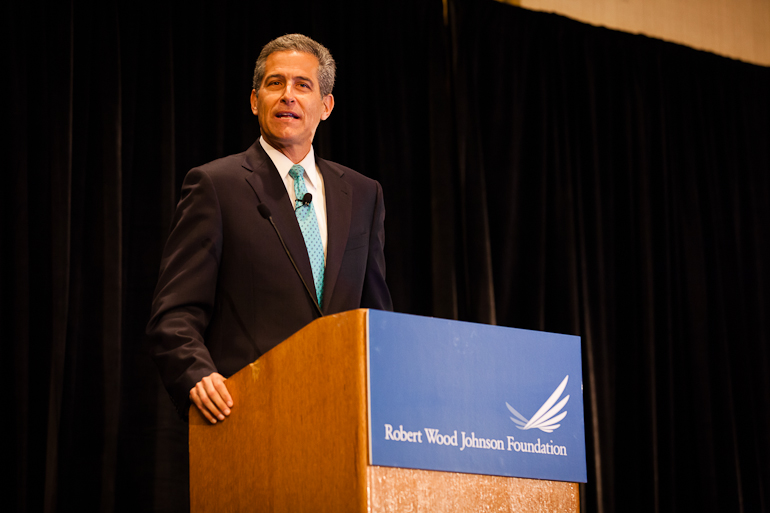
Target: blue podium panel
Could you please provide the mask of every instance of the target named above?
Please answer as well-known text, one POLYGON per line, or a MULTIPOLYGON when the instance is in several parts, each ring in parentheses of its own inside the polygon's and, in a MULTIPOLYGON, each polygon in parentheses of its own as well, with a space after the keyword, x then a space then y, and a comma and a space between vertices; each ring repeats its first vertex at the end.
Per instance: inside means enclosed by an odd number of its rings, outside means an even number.
POLYGON ((576 482, 586 482, 586 466, 580 341, 579 337, 369 310, 368 319, 368 347, 370 463, 374 465, 576 482))

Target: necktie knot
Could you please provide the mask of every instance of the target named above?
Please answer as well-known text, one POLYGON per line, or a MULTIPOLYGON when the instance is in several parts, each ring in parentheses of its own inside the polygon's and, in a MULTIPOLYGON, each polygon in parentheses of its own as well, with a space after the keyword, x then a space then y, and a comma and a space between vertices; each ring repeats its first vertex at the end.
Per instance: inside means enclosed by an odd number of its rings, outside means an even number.
MULTIPOLYGON (((304 176, 304 169, 300 164, 295 164, 290 168, 289 175, 294 179, 295 205, 295 211, 309 204, 304 202, 305 195, 308 193, 304 176)), ((309 211, 306 209, 305 215, 308 215, 309 211)))
POLYGON ((302 177, 304 173, 304 169, 301 165, 297 164, 296 164, 291 167, 289 174, 294 180, 296 180, 300 177, 302 177))

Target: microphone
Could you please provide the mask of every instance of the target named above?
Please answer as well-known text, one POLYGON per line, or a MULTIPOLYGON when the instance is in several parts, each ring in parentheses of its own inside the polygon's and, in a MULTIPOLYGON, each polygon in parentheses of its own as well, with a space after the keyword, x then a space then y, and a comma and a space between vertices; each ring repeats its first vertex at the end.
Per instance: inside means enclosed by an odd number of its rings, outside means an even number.
MULTIPOLYGON (((301 198, 303 199, 297 199, 296 201, 301 203, 300 207, 309 205, 312 201, 312 194, 310 193, 305 193, 305 195, 301 198)), ((295 211, 297 207, 296 206, 295 211)))
MULTIPOLYGON (((272 218, 270 209, 264 203, 260 203, 257 207, 261 216, 270 222, 276 232, 286 254, 290 260, 296 272, 303 284, 318 313, 322 317, 324 316, 315 296, 300 272, 295 262, 279 231, 272 218)), ((308 193, 303 198, 303 204, 305 200, 309 204, 313 197, 308 193)))

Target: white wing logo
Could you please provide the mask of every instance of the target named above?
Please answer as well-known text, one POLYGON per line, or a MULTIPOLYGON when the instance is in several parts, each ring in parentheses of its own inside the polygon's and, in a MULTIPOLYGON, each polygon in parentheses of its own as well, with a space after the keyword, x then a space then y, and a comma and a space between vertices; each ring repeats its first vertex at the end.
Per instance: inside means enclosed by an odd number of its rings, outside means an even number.
POLYGON ((558 424, 567 414, 567 410, 559 414, 559 411, 565 406, 569 399, 569 394, 555 405, 567 384, 569 376, 567 375, 561 383, 553 393, 534 415, 531 419, 527 419, 514 409, 511 405, 506 402, 506 405, 509 410, 516 418, 510 417, 520 430, 526 430, 536 428, 542 431, 550 433, 561 426, 558 424))

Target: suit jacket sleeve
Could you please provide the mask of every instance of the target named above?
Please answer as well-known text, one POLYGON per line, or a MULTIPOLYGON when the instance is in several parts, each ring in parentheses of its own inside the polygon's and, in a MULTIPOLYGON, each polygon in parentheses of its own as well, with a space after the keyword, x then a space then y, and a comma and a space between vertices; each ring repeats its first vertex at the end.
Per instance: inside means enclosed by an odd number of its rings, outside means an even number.
POLYGON ((160 274, 152 306, 152 314, 147 329, 151 355, 159 368, 162 380, 180 414, 185 418, 189 407, 189 390, 199 381, 217 370, 204 341, 204 334, 212 314, 217 284, 217 278, 222 248, 222 217, 216 191, 210 177, 200 169, 193 169, 185 176, 181 199, 177 207, 170 235, 163 253, 160 274))

